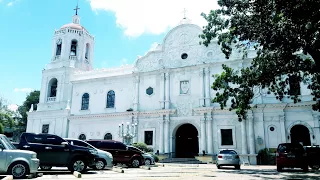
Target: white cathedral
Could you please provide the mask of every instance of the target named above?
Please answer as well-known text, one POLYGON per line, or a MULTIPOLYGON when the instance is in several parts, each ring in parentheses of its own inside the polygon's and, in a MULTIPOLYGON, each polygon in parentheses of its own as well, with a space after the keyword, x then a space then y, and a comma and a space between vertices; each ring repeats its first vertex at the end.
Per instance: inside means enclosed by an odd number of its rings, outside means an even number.
POLYGON ((35 112, 31 109, 28 115, 27 132, 56 134, 62 137, 85 139, 110 139, 120 141, 125 141, 131 138, 133 142, 144 142, 156 152, 173 157, 183 157, 193 154, 215 154, 222 149, 234 149, 244 158, 248 158, 251 164, 255 164, 257 152, 264 148, 276 148, 279 143, 290 142, 300 142, 305 145, 318 144, 320 140, 319 125, 319 113, 312 110, 312 96, 305 83, 300 83, 301 102, 294 104, 290 98, 278 101, 274 95, 261 92, 253 102, 254 108, 249 113, 247 120, 239 122, 235 111, 221 110, 218 104, 212 103, 211 99, 215 96, 215 91, 210 88, 214 80, 213 74, 218 74, 222 72, 222 64, 238 69, 249 65, 252 59, 256 54, 256 50, 250 50, 247 58, 243 59, 241 54, 234 51, 230 58, 226 59, 217 42, 213 42, 207 47, 199 44, 200 40, 198 35, 202 33, 202 29, 185 18, 165 36, 162 43, 142 57, 138 57, 133 65, 126 65, 116 68, 93 70, 94 56, 94 38, 80 23, 80 18, 77 14, 72 17, 72 23, 63 25, 60 29, 54 31, 51 59, 42 72, 40 101, 35 112))

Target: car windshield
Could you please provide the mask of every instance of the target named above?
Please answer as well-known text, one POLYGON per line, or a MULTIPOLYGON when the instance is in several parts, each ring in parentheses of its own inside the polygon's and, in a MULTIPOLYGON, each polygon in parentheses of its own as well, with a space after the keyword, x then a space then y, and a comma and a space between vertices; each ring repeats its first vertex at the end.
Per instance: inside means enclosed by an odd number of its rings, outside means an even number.
POLYGON ((219 154, 238 154, 233 150, 223 150, 219 152, 221 153, 219 154))
POLYGON ((9 141, 9 140, 6 136, 1 136, 1 141, 4 146, 10 150, 13 150, 17 148, 9 141))
POLYGON ((97 149, 95 147, 90 144, 86 142, 77 140, 73 140, 67 139, 68 142, 72 145, 74 145, 88 148, 97 149))

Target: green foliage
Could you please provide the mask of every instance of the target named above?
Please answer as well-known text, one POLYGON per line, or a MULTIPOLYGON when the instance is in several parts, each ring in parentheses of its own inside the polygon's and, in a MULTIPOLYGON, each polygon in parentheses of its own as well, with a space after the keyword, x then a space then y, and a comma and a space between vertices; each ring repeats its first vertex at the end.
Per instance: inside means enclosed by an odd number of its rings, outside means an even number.
POLYGON ((153 157, 155 162, 159 162, 159 157, 156 155, 152 154, 153 157))
MULTIPOLYGON (((218 92, 212 102, 220 103, 221 108, 225 108, 228 100, 232 100, 232 105, 229 110, 236 110, 239 120, 246 119, 246 113, 251 107, 250 105, 256 94, 260 94, 254 91, 268 90, 268 94, 273 93, 280 102, 284 98, 291 98, 296 103, 300 101, 297 91, 292 91, 298 88, 299 83, 295 83, 295 87, 289 91, 289 76, 297 81, 306 83, 314 96, 315 102, 320 96, 320 39, 319 35, 320 21, 320 3, 316 0, 286 1, 274 1, 270 0, 260 1, 220 0, 218 2, 220 8, 212 11, 208 14, 201 13, 208 23, 204 28, 203 33, 199 36, 202 40, 201 44, 208 46, 212 40, 216 39, 227 59, 228 59, 234 49, 243 52, 243 59, 247 56, 248 49, 253 48, 257 51, 257 55, 249 66, 237 71, 223 64, 223 73, 215 76, 216 80, 211 87, 218 92)), ((320 106, 319 100, 313 107, 314 110, 319 110, 320 106)))
POLYGON ((153 149, 148 147, 145 143, 141 142, 136 142, 138 143, 134 143, 131 145, 145 152, 153 152, 153 149))
POLYGON ((12 128, 16 125, 15 124, 13 117, 15 114, 14 112, 9 109, 8 110, 7 102, 4 98, 0 97, 0 133, 4 133, 4 129, 5 127, 12 128))
POLYGON ((30 109, 31 108, 31 104, 33 104, 34 109, 32 110, 37 110, 37 105, 39 102, 40 91, 37 91, 37 90, 28 94, 25 101, 24 102, 22 106, 19 106, 18 110, 19 114, 20 112, 21 118, 19 121, 19 125, 22 129, 22 131, 24 131, 26 130, 27 120, 27 113, 30 109))
POLYGON ((265 149, 261 149, 258 153, 258 160, 260 165, 275 165, 276 163, 275 157, 275 153, 272 153, 271 150, 270 152, 268 148, 263 148, 265 149))

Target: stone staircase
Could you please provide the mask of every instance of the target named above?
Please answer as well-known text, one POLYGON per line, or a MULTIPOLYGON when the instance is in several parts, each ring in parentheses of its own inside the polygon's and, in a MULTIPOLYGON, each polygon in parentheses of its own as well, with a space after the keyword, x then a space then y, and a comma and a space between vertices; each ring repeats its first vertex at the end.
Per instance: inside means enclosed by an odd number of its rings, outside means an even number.
POLYGON ((159 161, 159 163, 169 163, 184 164, 207 164, 207 163, 200 161, 194 158, 166 158, 164 159, 159 161))

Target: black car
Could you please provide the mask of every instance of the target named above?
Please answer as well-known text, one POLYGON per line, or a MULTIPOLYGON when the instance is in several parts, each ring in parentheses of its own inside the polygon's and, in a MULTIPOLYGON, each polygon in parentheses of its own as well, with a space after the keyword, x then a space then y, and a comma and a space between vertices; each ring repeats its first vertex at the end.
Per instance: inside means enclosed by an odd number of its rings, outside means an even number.
POLYGON ((78 146, 74 146, 70 144, 65 140, 57 135, 47 134, 23 133, 20 138, 20 143, 15 145, 18 149, 27 150, 33 151, 37 153, 37 156, 40 161, 40 168, 43 170, 50 170, 54 166, 63 167, 67 167, 71 172, 76 171, 81 172, 85 171, 87 167, 95 163, 95 159, 97 156, 97 152, 96 150, 78 146))

